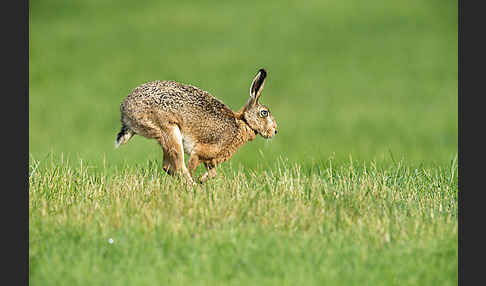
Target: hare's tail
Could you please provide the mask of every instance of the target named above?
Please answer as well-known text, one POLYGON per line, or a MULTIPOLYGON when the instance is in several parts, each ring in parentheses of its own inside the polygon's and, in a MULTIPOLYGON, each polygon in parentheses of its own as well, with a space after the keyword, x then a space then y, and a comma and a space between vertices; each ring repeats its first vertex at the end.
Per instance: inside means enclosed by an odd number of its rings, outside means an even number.
POLYGON ((121 145, 126 143, 135 133, 125 125, 122 125, 121 131, 118 133, 116 139, 115 144, 115 148, 117 148, 121 145))

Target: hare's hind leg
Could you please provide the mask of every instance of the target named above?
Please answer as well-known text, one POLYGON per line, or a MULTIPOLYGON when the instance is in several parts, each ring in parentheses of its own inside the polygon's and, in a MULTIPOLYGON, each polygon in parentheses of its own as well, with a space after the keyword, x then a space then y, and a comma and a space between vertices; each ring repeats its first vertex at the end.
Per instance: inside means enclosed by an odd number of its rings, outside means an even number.
POLYGON ((159 116, 150 116, 143 114, 135 118, 137 120, 130 120, 130 126, 136 133, 147 138, 151 138, 156 139, 163 149, 163 169, 170 175, 181 173, 192 184, 192 179, 184 163, 184 153, 183 149, 182 136, 178 126, 174 124, 169 123, 167 117, 162 114, 159 116))
POLYGON ((164 151, 164 168, 165 165, 169 166, 169 172, 177 173, 181 173, 189 183, 193 184, 194 183, 190 174, 184 163, 184 153, 182 139, 182 135, 178 126, 172 125, 164 128, 165 134, 162 135, 159 141, 164 151), (166 162, 166 157, 168 158, 166 162))

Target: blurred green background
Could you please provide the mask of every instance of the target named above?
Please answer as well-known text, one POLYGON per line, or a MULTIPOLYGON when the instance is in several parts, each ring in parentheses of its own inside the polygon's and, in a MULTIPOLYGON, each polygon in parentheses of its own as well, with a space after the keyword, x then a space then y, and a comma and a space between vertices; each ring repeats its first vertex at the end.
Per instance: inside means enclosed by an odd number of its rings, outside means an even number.
POLYGON ((148 160, 162 161, 162 153, 156 142, 138 136, 119 149, 114 149, 115 137, 120 128, 119 104, 137 85, 154 80, 174 80, 194 85, 213 94, 236 111, 248 99, 251 80, 260 67, 267 68, 268 76, 261 102, 269 106, 279 125, 279 134, 271 142, 260 138, 242 147, 230 163, 250 168, 261 164, 271 166, 279 156, 304 165, 333 158, 340 162, 352 159, 386 161, 402 159, 412 164, 448 164, 457 153, 458 124, 457 85, 457 1, 398 1, 337 1, 132 1, 88 0, 80 1, 30 0, 29 109, 29 151, 34 158, 41 159, 51 153, 88 161, 96 165, 142 164, 148 160))

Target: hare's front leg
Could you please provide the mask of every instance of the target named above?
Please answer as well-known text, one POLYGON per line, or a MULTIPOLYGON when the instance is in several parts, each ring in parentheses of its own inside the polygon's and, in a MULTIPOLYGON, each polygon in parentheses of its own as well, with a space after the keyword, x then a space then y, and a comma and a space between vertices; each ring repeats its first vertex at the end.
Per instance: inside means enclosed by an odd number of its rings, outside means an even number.
POLYGON ((206 182, 208 179, 212 179, 212 178, 216 177, 217 174, 216 167, 214 164, 210 164, 206 163, 204 164, 207 170, 207 172, 201 176, 200 181, 202 183, 206 182))

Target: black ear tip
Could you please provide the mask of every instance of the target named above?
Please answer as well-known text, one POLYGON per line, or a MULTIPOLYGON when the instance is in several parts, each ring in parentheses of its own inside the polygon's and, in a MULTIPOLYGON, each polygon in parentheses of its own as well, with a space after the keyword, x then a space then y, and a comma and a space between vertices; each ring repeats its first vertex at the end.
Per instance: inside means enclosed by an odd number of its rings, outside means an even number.
POLYGON ((259 73, 261 73, 263 77, 266 77, 267 73, 265 69, 264 68, 260 68, 262 69, 259 69, 259 73))

